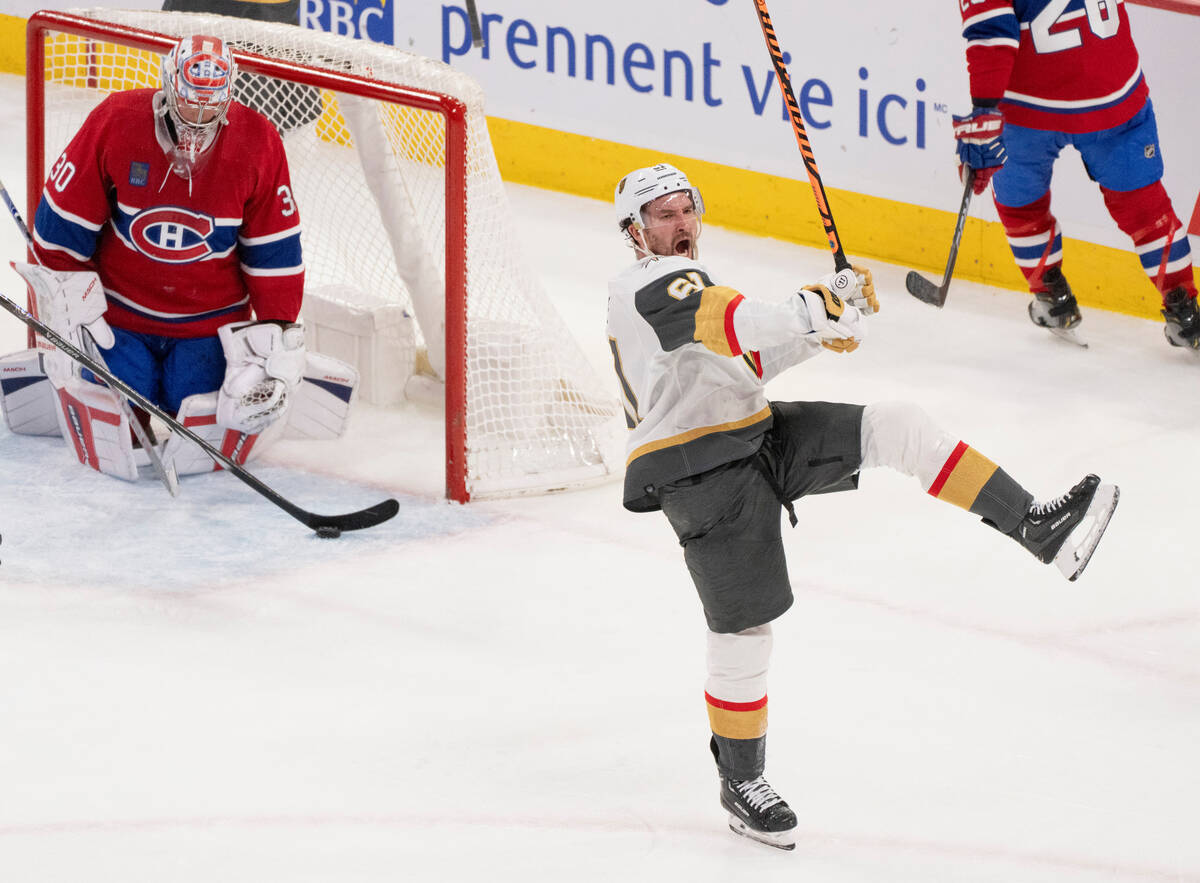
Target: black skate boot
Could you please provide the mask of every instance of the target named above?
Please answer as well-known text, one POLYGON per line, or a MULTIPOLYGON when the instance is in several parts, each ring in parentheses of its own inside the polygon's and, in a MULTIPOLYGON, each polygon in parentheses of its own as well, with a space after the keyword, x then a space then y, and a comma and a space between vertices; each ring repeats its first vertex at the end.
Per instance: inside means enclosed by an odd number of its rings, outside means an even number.
POLYGON ((1028 306, 1029 315, 1034 324, 1046 328, 1056 335, 1080 345, 1086 346, 1075 330, 1081 321, 1081 315, 1076 300, 1060 267, 1056 266, 1046 270, 1043 279, 1047 290, 1035 294, 1028 306))
POLYGON ((1200 356, 1200 312, 1198 312, 1196 298, 1189 297, 1184 288, 1178 287, 1164 295, 1164 307, 1162 311, 1166 324, 1164 331, 1166 339, 1172 346, 1185 348, 1200 356))
POLYGON ((729 813, 729 828, 736 833, 777 848, 791 850, 795 847, 796 816, 789 806, 771 787, 763 776, 750 780, 736 780, 721 776, 720 802, 729 813))
POLYGON ((1054 563, 1069 580, 1073 581, 1082 573, 1105 530, 1119 499, 1119 489, 1112 485, 1101 485, 1098 476, 1089 474, 1066 494, 1046 503, 1034 503, 1016 528, 1009 534, 1043 563, 1054 563))

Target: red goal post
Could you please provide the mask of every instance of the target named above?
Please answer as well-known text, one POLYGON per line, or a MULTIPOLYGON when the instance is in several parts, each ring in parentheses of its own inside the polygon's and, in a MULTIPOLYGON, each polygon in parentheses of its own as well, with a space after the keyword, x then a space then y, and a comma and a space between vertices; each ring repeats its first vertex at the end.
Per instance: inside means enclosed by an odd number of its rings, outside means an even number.
POLYGON ((438 87, 472 80, 442 64, 393 49, 299 28, 217 16, 90 9, 71 12, 37 12, 30 18, 27 33, 27 186, 29 219, 33 219, 49 160, 60 151, 83 117, 76 113, 68 133, 47 127, 79 93, 95 104, 109 91, 158 84, 154 60, 187 31, 219 35, 234 47, 240 74, 319 91, 321 115, 284 132, 301 216, 310 290, 315 277, 338 283, 370 260, 381 263, 374 276, 360 283, 363 304, 339 284, 337 294, 355 308, 369 308, 379 297, 416 315, 436 372, 445 380, 445 494, 453 500, 543 492, 597 481, 613 473, 612 425, 619 414, 614 398, 600 385, 541 291, 508 291, 531 274, 509 265, 513 246, 506 201, 484 122, 481 96, 468 102, 438 87), (330 262, 322 252, 348 228, 370 228, 371 242, 349 241, 330 262), (320 217, 333 202, 355 212, 369 206, 378 216, 351 222, 320 217), (342 124, 356 114, 380 132, 373 147, 361 128, 328 129, 330 110, 342 124), (322 152, 309 171, 293 155, 294 145, 311 142, 322 152), (325 170, 343 166, 367 182, 341 185, 325 170), (433 298, 444 313, 428 321, 420 313, 433 298), (402 81, 412 70, 435 89, 402 81), (425 263, 416 270, 401 266, 418 252, 425 263), (378 176, 366 167, 380 162, 388 168, 378 176), (396 208, 401 190, 413 203, 396 208), (339 158, 345 151, 358 156, 352 164, 339 158), (420 130, 406 127, 419 116, 420 130), (444 321, 444 367, 440 361, 444 321), (441 125, 424 121, 432 113, 441 125))

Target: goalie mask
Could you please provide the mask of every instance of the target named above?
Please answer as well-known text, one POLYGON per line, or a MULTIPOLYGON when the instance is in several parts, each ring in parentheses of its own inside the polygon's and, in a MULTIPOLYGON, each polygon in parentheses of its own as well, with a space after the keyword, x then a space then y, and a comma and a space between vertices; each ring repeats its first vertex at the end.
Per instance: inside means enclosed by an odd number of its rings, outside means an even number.
POLYGON ((639 169, 626 175, 617 185, 614 197, 619 227, 624 233, 628 244, 642 257, 648 254, 698 256, 697 240, 700 233, 704 204, 699 190, 691 184, 684 173, 669 164, 662 163, 651 167, 639 169))
POLYGON ((172 161, 172 169, 182 177, 191 178, 204 164, 222 128, 226 124, 237 70, 231 51, 224 41, 215 36, 198 35, 182 38, 163 58, 161 66, 161 89, 154 97, 154 104, 157 139, 172 161))

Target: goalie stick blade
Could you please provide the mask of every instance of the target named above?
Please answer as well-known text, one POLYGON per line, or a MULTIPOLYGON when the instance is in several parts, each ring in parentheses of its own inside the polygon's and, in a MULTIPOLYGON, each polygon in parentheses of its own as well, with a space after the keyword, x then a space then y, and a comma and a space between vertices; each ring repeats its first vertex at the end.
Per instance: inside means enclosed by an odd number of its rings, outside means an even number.
POLYGON ((940 287, 931 282, 915 271, 909 271, 906 277, 906 289, 917 299, 940 308, 945 304, 947 290, 944 286, 940 287))
POLYGON ((378 525, 394 517, 399 512, 399 502, 394 499, 388 499, 375 505, 355 512, 332 516, 325 516, 308 513, 308 517, 302 520, 311 528, 315 530, 323 527, 335 528, 340 532, 365 529, 378 525))
POLYGON ((1119 500, 1119 488, 1114 485, 1099 485, 1085 516, 1054 559, 1054 563, 1063 574, 1071 581, 1076 581, 1089 562, 1112 517, 1119 500))

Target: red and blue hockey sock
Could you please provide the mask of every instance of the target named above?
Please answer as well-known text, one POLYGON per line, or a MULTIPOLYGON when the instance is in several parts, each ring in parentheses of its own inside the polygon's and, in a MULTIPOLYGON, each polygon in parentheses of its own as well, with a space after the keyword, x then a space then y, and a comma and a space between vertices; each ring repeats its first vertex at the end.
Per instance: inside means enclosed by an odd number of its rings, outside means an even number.
POLYGON ((1047 269, 1062 265, 1062 231, 1050 210, 1051 192, 1047 191, 1042 197, 1024 206, 1012 207, 996 202, 997 211, 1004 226, 1010 247, 1017 265, 1025 277, 1031 292, 1036 293, 1047 290, 1043 280, 1047 269))
POLYGON ((1157 181, 1145 187, 1125 192, 1101 189, 1107 209, 1122 231, 1131 238, 1144 270, 1161 295, 1181 286, 1191 298, 1197 294, 1193 276, 1190 244, 1182 223, 1176 215, 1171 202, 1161 182, 1157 181))

